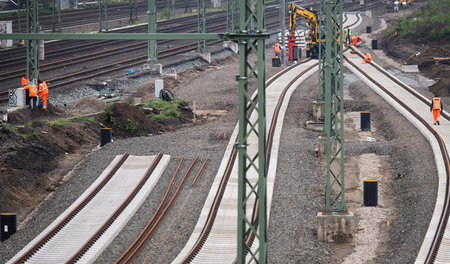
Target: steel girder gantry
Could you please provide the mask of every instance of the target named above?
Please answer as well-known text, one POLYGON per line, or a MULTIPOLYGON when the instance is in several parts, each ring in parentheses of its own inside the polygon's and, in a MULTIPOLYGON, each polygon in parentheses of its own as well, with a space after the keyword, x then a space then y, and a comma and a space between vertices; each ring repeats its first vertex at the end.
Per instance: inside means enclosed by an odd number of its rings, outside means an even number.
MULTIPOLYGON (((266 136, 265 97, 265 40, 270 37, 265 28, 264 17, 264 0, 244 0, 239 2, 239 31, 232 33, 127 33, 92 34, 47 33, 37 34, 36 27, 29 29, 28 33, 0 34, 0 39, 26 39, 28 43, 35 43, 39 39, 84 40, 148 40, 149 42, 159 40, 230 40, 238 43, 240 60, 239 73, 236 78, 239 83, 239 136, 237 145, 239 168, 238 219, 238 232, 237 237, 238 251, 237 263, 257 262, 263 264, 267 262, 267 227, 266 178, 267 174, 266 159, 266 136), (257 102, 253 101, 248 89, 248 82, 255 77, 258 86, 256 93, 257 102), (250 136, 256 136, 258 143, 258 150, 250 154, 247 149, 247 141, 250 136), (253 206, 246 203, 250 200, 257 200, 258 212, 255 219, 248 217, 247 211, 253 210, 253 206), (254 170, 258 176, 257 182, 253 183, 246 177, 250 170, 254 170), (252 108, 257 117, 253 122, 247 116, 247 111, 252 108), (257 64, 249 60, 249 55, 253 52, 257 57, 257 64)), ((36 15, 33 19, 37 19, 37 0, 27 0, 29 10, 35 10, 35 12, 28 12, 36 15)), ((34 53, 27 52, 27 61, 37 61, 37 45, 34 53)), ((154 0, 148 1, 153 4, 149 6, 149 19, 153 19, 151 10, 154 10, 154 0)), ((35 62, 34 69, 38 72, 38 66, 35 62)))

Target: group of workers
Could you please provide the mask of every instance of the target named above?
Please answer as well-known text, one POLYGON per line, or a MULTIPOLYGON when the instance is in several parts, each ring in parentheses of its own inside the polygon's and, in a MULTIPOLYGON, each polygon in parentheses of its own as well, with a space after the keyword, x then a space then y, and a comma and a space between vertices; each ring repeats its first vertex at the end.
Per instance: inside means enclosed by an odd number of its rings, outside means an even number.
POLYGON ((349 26, 346 26, 344 30, 345 38, 345 43, 350 44, 351 44, 354 46, 361 46, 362 42, 362 36, 352 36, 351 29, 349 26))
POLYGON ((42 109, 47 109, 48 89, 48 88, 47 84, 39 79, 37 84, 38 86, 29 80, 29 78, 27 74, 26 74, 22 76, 21 83, 23 89, 24 87, 26 94, 26 105, 30 105, 30 106, 33 110, 37 108, 38 100, 38 95, 42 98, 42 102, 43 106, 42 109))

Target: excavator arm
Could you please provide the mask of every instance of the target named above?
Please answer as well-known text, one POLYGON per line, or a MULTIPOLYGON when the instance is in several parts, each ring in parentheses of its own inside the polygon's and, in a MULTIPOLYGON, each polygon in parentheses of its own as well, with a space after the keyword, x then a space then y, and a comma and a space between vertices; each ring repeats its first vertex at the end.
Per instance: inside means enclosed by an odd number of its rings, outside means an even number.
POLYGON ((317 18, 315 14, 309 10, 300 6, 293 4, 295 3, 290 3, 288 8, 289 12, 289 32, 291 36, 295 36, 296 25, 296 21, 297 15, 303 16, 306 19, 309 26, 310 33, 309 34, 310 40, 311 38, 314 42, 316 40, 317 36, 317 24, 318 26, 317 18))

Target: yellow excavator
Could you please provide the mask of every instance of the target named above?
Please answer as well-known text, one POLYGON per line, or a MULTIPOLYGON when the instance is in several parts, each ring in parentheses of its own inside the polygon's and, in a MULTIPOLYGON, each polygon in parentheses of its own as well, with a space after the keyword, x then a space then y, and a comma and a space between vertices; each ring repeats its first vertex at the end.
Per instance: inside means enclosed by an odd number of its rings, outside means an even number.
MULTIPOLYGON (((303 16, 307 21, 309 28, 309 33, 306 39, 307 43, 306 50, 306 56, 311 57, 315 59, 318 58, 319 48, 318 28, 318 24, 317 17, 315 13, 307 9, 297 5, 293 3, 290 3, 288 8, 289 12, 289 25, 288 48, 288 53, 287 55, 291 61, 296 60, 296 54, 297 46, 295 42, 296 40, 295 34, 296 28, 296 21, 297 15, 303 16)), ((322 42, 326 41, 322 38, 322 42)))

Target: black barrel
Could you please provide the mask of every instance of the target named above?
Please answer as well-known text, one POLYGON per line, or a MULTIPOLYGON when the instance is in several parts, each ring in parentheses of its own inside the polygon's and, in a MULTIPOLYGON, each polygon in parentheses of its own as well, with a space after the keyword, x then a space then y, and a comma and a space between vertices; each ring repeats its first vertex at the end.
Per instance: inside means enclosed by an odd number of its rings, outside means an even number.
POLYGON ((298 59, 298 48, 297 46, 293 46, 292 53, 293 51, 293 61, 297 61, 298 59))
POLYGON ((16 232, 17 226, 17 217, 15 213, 1 213, 0 216, 0 222, 1 228, 0 241, 4 241, 7 239, 16 232))
POLYGON ((378 186, 378 182, 375 180, 364 180, 364 191, 363 189, 364 195, 363 193, 364 199, 364 206, 377 206, 378 186))
POLYGON ((370 113, 367 111, 362 111, 360 114, 360 122, 361 130, 363 131, 367 131, 371 129, 370 113))
POLYGON ((101 128, 101 134, 100 132, 101 142, 101 147, 112 141, 112 132, 111 128, 101 128))
POLYGON ((378 49, 377 46, 377 40, 372 40, 372 50, 377 50, 378 49))
POLYGON ((371 26, 367 26, 366 29, 366 33, 371 33, 371 26))

